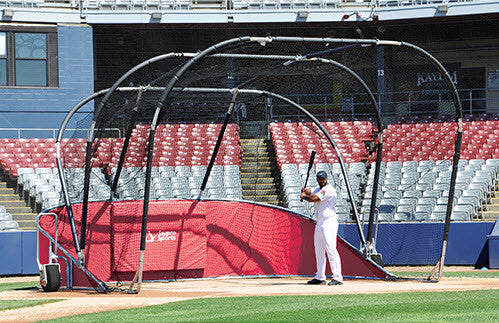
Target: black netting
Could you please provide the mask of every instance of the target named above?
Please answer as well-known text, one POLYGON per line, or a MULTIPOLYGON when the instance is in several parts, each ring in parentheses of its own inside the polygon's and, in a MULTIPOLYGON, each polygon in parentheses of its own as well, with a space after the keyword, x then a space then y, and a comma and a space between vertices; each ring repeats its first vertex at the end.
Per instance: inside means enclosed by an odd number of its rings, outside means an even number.
MULTIPOLYGON (((443 221, 442 217, 433 219, 423 206, 434 201, 418 199, 408 207, 401 207, 400 203, 406 192, 433 191, 438 172, 435 168, 418 169, 424 162, 449 165, 454 149, 456 112, 450 90, 437 69, 413 51, 400 46, 348 45, 331 42, 251 42, 221 48, 196 62, 179 77, 170 93, 165 98, 165 88, 189 57, 170 58, 149 64, 123 81, 115 92, 102 104, 102 96, 97 100, 98 114, 81 116, 76 125, 84 131, 75 131, 62 144, 62 157, 71 202, 83 201, 85 138, 93 127, 89 200, 112 200, 144 199, 151 127, 155 126, 149 199, 173 199, 214 198, 242 199, 282 206, 311 217, 311 205, 299 199, 300 187, 314 185, 314 173, 319 170, 327 171, 338 192, 338 215, 341 222, 353 223, 357 212, 360 221, 366 223, 369 213, 380 130, 384 130, 383 162, 376 206, 377 222, 443 221), (232 113, 213 167, 208 166, 229 107, 232 113), (438 137, 418 135, 428 122, 442 123, 446 128, 439 128, 438 137), (330 134, 337 146, 337 151, 307 114, 312 114, 330 134), (314 167, 306 184, 308 161, 312 151, 317 151, 314 167), (434 138, 444 139, 433 149, 426 149, 434 138), (212 171, 201 196, 201 186, 208 170, 212 171), (343 170, 339 162, 338 151, 345 163, 343 170), (410 131, 410 140, 398 138, 410 131), (397 175, 390 175, 393 168, 399 167, 397 175), (401 170, 407 165, 407 175, 401 170), (380 120, 375 108, 379 108, 380 120)), ((441 240, 442 228, 414 226, 415 235, 441 240)), ((422 261, 436 263, 440 254, 440 248, 420 256, 422 261)), ((381 244, 395 245, 403 242, 391 240, 391 234, 386 232, 377 238, 381 244)), ((444 197, 449 188, 443 185, 435 196, 444 197)))

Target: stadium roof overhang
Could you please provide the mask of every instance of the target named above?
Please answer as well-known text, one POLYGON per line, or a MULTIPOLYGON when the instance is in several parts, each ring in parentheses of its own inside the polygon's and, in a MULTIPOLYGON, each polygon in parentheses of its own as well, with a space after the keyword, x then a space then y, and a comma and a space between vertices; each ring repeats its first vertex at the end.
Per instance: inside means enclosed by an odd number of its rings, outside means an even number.
POLYGON ((499 0, 484 0, 480 1, 460 2, 444 2, 419 5, 402 5, 390 6, 388 1, 385 5, 373 5, 369 2, 349 2, 339 3, 335 8, 300 8, 278 9, 274 8, 262 9, 236 9, 232 10, 216 9, 190 10, 132 10, 85 9, 81 10, 76 6, 64 8, 46 6, 38 8, 19 7, 11 6, 0 10, 1 22, 48 23, 102 24, 209 24, 214 23, 225 24, 250 23, 335 22, 356 23, 370 21, 382 21, 465 16, 472 15, 497 14, 499 0))

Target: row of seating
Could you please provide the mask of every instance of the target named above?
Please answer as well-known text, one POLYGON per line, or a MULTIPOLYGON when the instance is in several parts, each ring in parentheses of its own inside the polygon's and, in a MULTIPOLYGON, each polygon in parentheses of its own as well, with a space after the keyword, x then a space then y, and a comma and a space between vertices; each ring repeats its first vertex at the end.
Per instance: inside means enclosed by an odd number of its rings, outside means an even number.
MULTIPOLYGON (((430 161, 383 162, 381 169, 376 204, 375 203, 379 221, 441 221, 445 219, 449 193, 452 162, 447 160, 435 161, 430 161)), ((499 159, 460 161, 455 190, 455 199, 453 203, 452 220, 461 221, 468 221, 479 218, 489 201, 491 192, 499 180, 499 159)), ((363 163, 353 163, 347 166, 347 172, 352 192, 354 203, 358 208, 360 220, 367 221, 370 210, 373 187, 375 163, 371 164, 368 170, 363 163)), ((313 204, 300 201, 300 190, 305 185, 304 180, 307 174, 308 164, 284 164, 281 171, 282 183, 282 193, 286 204, 291 210, 308 215, 313 216, 313 204)), ((325 170, 329 175, 331 183, 337 188, 337 212, 340 222, 352 222, 352 206, 348 195, 339 164, 317 163, 311 172, 306 187, 317 187, 314 174, 320 170, 325 170)))
MULTIPOLYGON (((456 123, 444 122, 439 123, 390 124, 384 132, 383 161, 427 160, 431 160, 452 159, 455 143, 455 136, 457 128, 456 123)), ((491 120, 485 121, 463 122, 463 135, 461 149, 461 159, 482 159, 499 158, 499 121, 491 120)))
MULTIPOLYGON (((158 126, 155 138, 153 161, 153 166, 208 165, 221 129, 222 124, 167 124, 158 126)), ((36 139, 0 139, 0 164, 6 172, 17 178, 17 168, 56 168, 56 148, 54 139, 36 139)), ((124 142, 123 138, 103 138, 95 141, 92 161, 93 167, 105 167, 111 168, 117 166, 123 149, 124 142)), ((238 126, 234 124, 229 124, 226 130, 214 164, 221 165, 241 165, 242 153, 238 126)), ((125 161, 125 167, 133 167, 144 166, 147 160, 146 151, 150 125, 138 125, 133 131, 125 161)), ((86 139, 64 139, 61 144, 61 151, 65 168, 83 168, 86 149, 86 139)))
MULTIPOLYGON (((403 162, 395 161, 384 163, 380 176, 377 201, 380 221, 441 221, 445 218, 450 186, 451 162, 447 160, 440 161, 409 161, 403 162)), ((492 191, 499 179, 499 160, 495 159, 479 160, 460 160, 458 167, 459 171, 456 180, 452 218, 454 220, 468 221, 480 217, 480 212, 485 210, 492 191)), ((369 212, 373 187, 374 174, 370 171, 366 188, 361 205, 361 214, 365 216, 369 212)))
MULTIPOLYGON (((151 10, 155 9, 162 10, 174 10, 199 8, 220 9, 230 9, 229 4, 224 1, 208 1, 174 0, 87 0, 85 3, 86 9, 117 10, 151 10)), ((246 9, 289 9, 294 8, 298 9, 309 8, 320 8, 337 7, 341 1, 339 0, 252 0, 233 0, 231 3, 233 9, 239 10, 246 9)))
MULTIPOLYGON (((169 166, 153 167, 150 195, 150 199, 196 198, 200 196, 201 192, 200 188, 207 170, 206 165, 194 165, 190 166, 169 166)), ((38 212, 62 204, 61 186, 57 169, 43 168, 34 169, 30 168, 20 168, 17 183, 17 191, 25 199, 26 203, 38 212)), ((242 199, 242 189, 239 165, 214 165, 211 171, 202 197, 217 198, 242 199)), ((140 199, 144 197, 145 177, 145 169, 140 167, 123 168, 118 181, 115 199, 140 199)), ((112 168, 110 176, 96 167, 92 172, 90 178, 89 201, 105 200, 111 197, 111 186, 116 174, 117 168, 112 168)), ((69 196, 72 202, 83 201, 84 173, 84 168, 64 169, 64 177, 65 177, 69 196)))
MULTIPOLYGON (((269 128, 276 151, 277 162, 280 167, 285 164, 296 164, 307 163, 310 157, 311 151, 317 151, 316 159, 318 163, 325 163, 337 159, 337 153, 331 146, 327 139, 317 127, 311 123, 307 122, 271 122, 269 128)), ((324 122, 323 124, 330 134, 336 143, 343 158, 348 163, 358 162, 368 159, 368 150, 363 142, 372 140, 374 128, 371 122, 365 121, 359 121, 349 122, 343 121, 341 122, 324 122)))
MULTIPOLYGON (((456 129, 456 124, 443 118, 436 120, 442 122, 428 122, 432 118, 414 118, 421 123, 396 123, 388 125, 383 132, 383 161, 436 160, 451 160, 454 152, 456 129)), ((270 132, 276 151, 278 165, 307 163, 310 157, 311 151, 317 151, 316 159, 318 163, 329 163, 337 161, 337 153, 329 143, 322 132, 314 125, 308 122, 271 122, 270 127, 270 132)), ((346 163, 353 163, 368 160, 372 161, 376 160, 376 153, 369 155, 368 143, 373 141, 376 128, 370 121, 323 122, 323 124, 337 144, 339 151, 346 163)), ((461 159, 499 159, 499 117, 488 120, 483 116, 478 120, 472 120, 463 123, 463 138, 461 148, 461 159)))

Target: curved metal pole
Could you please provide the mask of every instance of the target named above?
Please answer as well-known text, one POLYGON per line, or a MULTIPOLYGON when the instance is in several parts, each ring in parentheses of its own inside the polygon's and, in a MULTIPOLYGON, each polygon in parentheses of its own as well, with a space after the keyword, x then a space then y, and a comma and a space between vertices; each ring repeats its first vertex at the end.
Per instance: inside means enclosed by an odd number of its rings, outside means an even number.
MULTIPOLYGON (((227 54, 221 53, 210 55, 210 57, 237 58, 252 59, 283 60, 288 60, 284 63, 286 67, 295 62, 306 61, 317 61, 319 62, 333 65, 348 73, 357 80, 368 95, 368 97, 374 108, 378 129, 377 160, 374 178, 374 185, 371 199, 371 203, 369 217, 367 244, 365 250, 366 253, 375 252, 371 247, 373 232, 374 221, 379 179, 381 166, 382 150, 382 138, 383 126, 377 102, 372 92, 362 78, 352 70, 346 66, 334 60, 314 57, 308 58, 305 56, 296 57, 281 55, 259 55, 237 54, 227 54)), ((340 167, 346 184, 347 192, 349 196, 351 205, 353 210, 356 223, 360 222, 358 215, 357 208, 354 201, 348 178, 344 165, 340 162, 340 167)), ((339 151, 337 151, 338 156, 340 156, 339 151)), ((362 244, 366 244, 365 240, 362 244)))
MULTIPOLYGON (((105 94, 108 90, 103 90, 93 94, 82 100, 72 108, 63 121, 59 130, 58 135, 56 141, 56 162, 58 170, 60 182, 61 182, 61 188, 65 202, 66 209, 68 213, 68 218, 70 222, 71 233, 72 233, 75 250, 78 256, 78 262, 81 267, 83 267, 84 261, 84 255, 80 247, 80 244, 78 240, 78 236, 74 220, 74 214, 72 209, 68 191, 65 179, 64 174, 61 156, 61 144, 65 130, 69 121, 78 110, 86 104, 92 100, 96 98, 105 94)), ((83 231, 80 233, 83 234, 83 231)))
MULTIPOLYGON (((149 136, 149 143, 148 160, 146 168, 146 175, 144 207, 144 215, 148 210, 148 203, 150 191, 150 180, 152 164, 152 150, 154 146, 154 137, 155 131, 161 110, 165 100, 179 77, 193 64, 198 60, 219 48, 231 44, 241 42, 255 41, 263 43, 267 42, 271 38, 260 38, 242 37, 229 40, 215 45, 192 57, 172 78, 165 89, 158 103, 149 136)), ((87 144, 87 152, 93 143, 93 133, 96 123, 107 100, 120 83, 136 71, 154 62, 173 57, 183 57, 183 54, 168 53, 170 54, 161 55, 137 65, 126 73, 117 81, 113 85, 99 105, 96 111, 93 123, 87 144)), ((356 220, 359 223, 357 211, 349 185, 348 178, 345 173, 343 164, 341 167, 345 180, 356 220)), ((84 184, 87 186, 83 189, 87 192, 89 187, 90 165, 90 156, 87 155, 85 177, 84 184)), ((83 211, 87 211, 88 199, 88 194, 85 194, 83 211)), ((373 96, 367 86, 355 73, 353 73, 361 82, 367 90, 371 98, 373 96)), ((379 129, 382 129, 378 110, 375 104, 375 109, 379 125, 379 129)), ((145 246, 145 236, 141 240, 141 251, 143 244, 145 246)), ((339 66, 346 67, 330 59, 329 63, 335 63, 339 66)), ((86 219, 86 213, 81 217, 86 219)), ((310 60, 319 60, 321 59, 313 58, 310 60)), ((144 221, 147 222, 146 216, 144 216, 144 221)), ((81 241, 84 242, 84 236, 81 241)), ((376 104, 375 100, 372 101, 376 104)))
MULTIPOLYGON (((283 96, 272 92, 260 90, 239 89, 228 89, 206 88, 173 88, 172 91, 189 92, 197 92, 212 93, 216 92, 225 93, 232 93, 236 90, 239 93, 247 94, 264 95, 274 97, 283 101, 298 109, 301 112, 311 119, 314 124, 324 133, 326 137, 337 153, 339 162, 343 173, 344 179, 346 177, 347 189, 351 191, 348 180, 348 176, 346 175, 344 161, 334 140, 318 119, 317 119, 304 108, 295 102, 283 96)), ((357 220, 357 224, 361 241, 365 245, 366 242, 360 226, 360 222, 357 220)), ((138 87, 125 87, 114 89, 118 91, 133 91, 138 89, 138 87)), ((150 90, 160 91, 165 89, 163 88, 150 88, 150 90)), ((358 219, 357 211, 355 207, 353 213, 358 219)), ((92 99, 96 97, 99 95, 91 95, 92 99)), ((90 101, 91 99, 87 99, 86 102, 90 101)), ((104 92, 108 90, 104 90, 99 92, 104 92)))
MULTIPOLYGON (((198 54, 185 64, 182 67, 172 78, 165 89, 161 98, 158 103, 153 123, 157 125, 162 106, 168 95, 179 78, 193 63, 212 52, 227 45, 242 42, 248 42, 252 41, 259 42, 263 45, 268 42, 276 41, 283 42, 321 42, 355 44, 383 45, 398 46, 405 46, 410 48, 422 55, 441 71, 444 71, 444 77, 449 85, 454 90, 453 94, 456 107, 459 116, 458 125, 458 133, 456 145, 457 156, 454 154, 454 160, 459 159, 460 143, 462 131, 462 118, 460 104, 455 87, 451 81, 449 75, 436 59, 418 47, 410 44, 396 41, 356 39, 320 38, 284 37, 272 37, 243 37, 227 40, 210 47, 202 52, 198 54)), ((449 195, 449 205, 453 198, 453 191, 451 182, 451 189, 449 195)), ((154 135, 155 127, 151 127, 150 139, 154 139, 154 135)), ((450 211, 452 207, 448 205, 447 219, 450 219, 450 211)), ((148 168, 151 168, 152 162, 152 158, 148 158, 148 168)), ((444 236, 448 236, 448 230, 446 230, 444 236)), ((446 222, 446 228, 448 225, 446 220, 446 222)), ((379 145, 380 149, 383 146, 379 145)), ((150 144, 153 146, 153 142, 150 144)), ((147 185, 147 176, 146 183, 147 185)))
MULTIPOLYGON (((366 92, 373 106, 376 117, 378 129, 377 160, 374 177, 369 216, 367 238, 364 242, 365 248, 364 252, 368 255, 377 252, 373 249, 372 244, 373 230, 375 214, 376 203, 378 191, 378 186, 381 166, 382 154, 382 138, 383 126, 378 105, 376 100, 372 92, 363 79, 358 76, 354 71, 339 63, 331 60, 319 59, 321 60, 339 67, 346 71, 360 83, 366 92)), ((355 219, 359 230, 361 230, 360 222, 354 202, 352 193, 347 180, 348 176, 346 176, 347 192, 348 192, 352 207, 355 211, 354 212, 355 219)))

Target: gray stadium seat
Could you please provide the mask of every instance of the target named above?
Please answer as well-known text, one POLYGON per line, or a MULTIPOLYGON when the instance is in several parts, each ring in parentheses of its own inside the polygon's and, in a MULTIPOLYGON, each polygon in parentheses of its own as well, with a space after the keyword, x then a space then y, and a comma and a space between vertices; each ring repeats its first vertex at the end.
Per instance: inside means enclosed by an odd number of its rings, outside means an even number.
POLYGON ((408 214, 407 212, 396 212, 393 216, 393 221, 402 222, 410 221, 412 217, 412 214, 408 214))
POLYGON ((451 220, 470 221, 471 221, 473 212, 473 207, 470 205, 455 205, 452 213, 451 220), (463 216, 462 213, 466 213, 466 216, 463 216))
POLYGON ((469 213, 464 211, 453 211, 451 215, 451 220, 454 221, 470 221, 471 219, 469 213))
POLYGON ((164 176, 170 178, 175 176, 174 166, 160 166, 159 168, 158 166, 158 171, 164 176))
POLYGON ((11 221, 12 219, 12 215, 10 213, 2 212, 0 214, 0 221, 11 221))
POLYGON ((10 220, 6 220, 4 221, 0 221, 0 231, 12 231, 19 230, 19 226, 17 221, 10 220))

